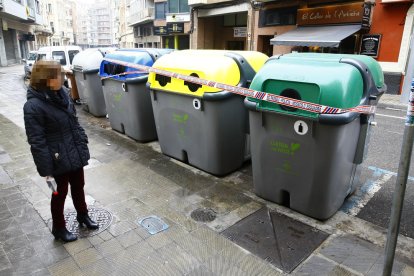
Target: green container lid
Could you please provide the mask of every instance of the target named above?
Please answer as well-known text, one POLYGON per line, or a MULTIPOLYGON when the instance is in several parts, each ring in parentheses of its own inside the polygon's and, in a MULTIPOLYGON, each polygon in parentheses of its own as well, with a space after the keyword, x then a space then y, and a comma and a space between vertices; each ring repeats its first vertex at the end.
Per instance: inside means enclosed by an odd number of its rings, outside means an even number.
MULTIPOLYGON (((327 54, 307 53, 293 53, 270 59, 255 76, 250 87, 252 89, 286 97, 298 99, 309 102, 339 108, 349 108, 358 106, 364 96, 364 81, 360 71, 354 65, 343 62, 340 60, 351 59, 361 62, 368 68, 376 87, 374 90, 377 91, 384 86, 384 76, 378 62, 368 56, 356 55, 327 54)), ((287 107, 249 97, 249 101, 257 103, 256 109, 260 110, 264 110, 317 119, 319 114, 297 109, 287 107)), ((366 87, 366 91, 373 91, 370 87, 366 87)))

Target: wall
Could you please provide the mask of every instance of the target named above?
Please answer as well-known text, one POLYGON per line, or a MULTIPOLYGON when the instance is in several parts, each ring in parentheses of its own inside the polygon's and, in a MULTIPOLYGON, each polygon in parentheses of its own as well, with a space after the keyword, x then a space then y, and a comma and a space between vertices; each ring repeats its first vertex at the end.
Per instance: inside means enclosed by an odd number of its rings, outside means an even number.
POLYGON ((377 0, 376 6, 374 8, 372 20, 372 25, 370 31, 371 34, 382 34, 380 49, 377 60, 387 62, 398 62, 398 60, 405 22, 405 18, 408 10, 412 4, 410 3, 386 4, 380 4, 381 0, 377 0))

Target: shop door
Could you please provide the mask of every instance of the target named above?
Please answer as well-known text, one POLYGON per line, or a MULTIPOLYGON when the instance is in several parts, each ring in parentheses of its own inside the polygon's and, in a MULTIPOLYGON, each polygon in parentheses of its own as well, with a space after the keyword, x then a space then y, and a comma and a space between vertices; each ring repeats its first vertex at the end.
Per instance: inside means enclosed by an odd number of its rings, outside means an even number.
POLYGON ((12 30, 4 31, 3 29, 3 34, 4 42, 6 53, 7 63, 10 64, 14 64, 17 62, 16 59, 15 49, 14 34, 15 32, 12 30))
POLYGON ((258 51, 259 51, 269 56, 269 57, 273 56, 273 47, 270 43, 270 40, 275 36, 261 35, 257 38, 259 39, 258 44, 259 46, 258 51))
POLYGON ((244 41, 228 41, 227 44, 227 50, 245 50, 244 45, 245 44, 244 41))

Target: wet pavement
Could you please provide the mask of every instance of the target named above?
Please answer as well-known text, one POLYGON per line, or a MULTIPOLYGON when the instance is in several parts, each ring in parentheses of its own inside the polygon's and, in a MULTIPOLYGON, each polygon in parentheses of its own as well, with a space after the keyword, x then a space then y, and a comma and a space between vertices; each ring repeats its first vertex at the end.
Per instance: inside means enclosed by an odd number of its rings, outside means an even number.
MULTIPOLYGON (((89 137, 91 156, 90 164, 85 170, 87 202, 90 208, 107 210, 113 217, 111 223, 106 230, 70 243, 56 242, 51 234, 50 193, 45 182, 36 172, 24 131, 22 108, 25 101, 25 91, 22 80, 23 66, 0 68, 0 207, 0 275, 281 275, 291 271, 290 275, 381 275, 383 254, 386 235, 385 230, 370 223, 340 211, 330 219, 323 222, 315 220, 278 205, 259 199, 253 192, 251 165, 247 162, 240 170, 226 177, 218 178, 163 155, 157 142, 142 144, 112 130, 107 119, 93 117, 78 107, 78 116, 89 137), (243 248, 222 234, 237 223, 261 210, 265 206, 277 214, 295 221, 300 226, 295 226, 296 246, 307 232, 320 232, 324 235, 310 252, 303 254, 281 254, 285 256, 300 258, 297 264, 287 270, 281 263, 287 263, 282 260, 272 263, 256 251, 243 248), (137 221, 151 215, 159 217, 170 226, 167 230, 151 235, 137 221), (193 210, 213 210, 215 219, 194 219, 193 210)), ((395 275, 414 275, 414 241, 402 235, 399 239, 398 258, 394 266, 395 275)), ((73 208, 69 197, 66 203, 66 211, 71 212, 73 208)), ((248 239, 255 241, 258 237, 253 236, 248 239)), ((276 224, 275 229, 283 229, 276 224)))

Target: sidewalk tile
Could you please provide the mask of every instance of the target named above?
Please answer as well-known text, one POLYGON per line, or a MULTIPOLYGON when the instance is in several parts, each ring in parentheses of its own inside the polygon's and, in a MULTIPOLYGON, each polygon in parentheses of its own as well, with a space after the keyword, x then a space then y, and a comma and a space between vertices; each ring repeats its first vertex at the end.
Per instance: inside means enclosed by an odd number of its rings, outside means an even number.
POLYGON ((72 257, 69 257, 52 265, 48 267, 50 273, 54 276, 68 276, 66 275, 80 276, 83 274, 72 257))
POLYGON ((65 249, 66 248, 62 246, 64 245, 53 248, 45 249, 44 251, 40 252, 37 253, 40 258, 42 262, 45 266, 50 266, 70 256, 66 249, 65 249))
POLYGON ((235 263, 232 262, 232 260, 226 258, 220 255, 214 255, 214 256, 204 262, 204 265, 211 271, 215 274, 220 275, 225 275, 225 272, 230 269, 230 268, 235 266, 235 263))
POLYGON ((337 265, 333 262, 321 257, 317 255, 314 255, 304 263, 294 274, 298 276, 313 275, 328 275, 334 270, 337 265))
POLYGON ((158 252, 162 255, 163 259, 169 262, 174 263, 178 270, 181 274, 185 274, 198 267, 200 264, 198 260, 189 254, 176 244, 175 243, 171 243, 159 249, 158 252))
POLYGON ((73 257, 75 261, 81 269, 91 265, 95 263, 99 260, 103 258, 103 256, 94 248, 92 247, 85 250, 74 255, 73 257))
POLYGON ((123 249, 122 245, 120 244, 118 240, 114 239, 110 239, 112 240, 106 241, 96 246, 96 249, 104 256, 105 256, 122 251, 123 249))
POLYGON ((21 236, 14 237, 7 240, 3 242, 3 248, 6 253, 8 253, 14 250, 24 247, 28 244, 29 244, 29 240, 27 239, 26 235, 19 235, 21 236))
POLYGON ((112 275, 114 271, 114 268, 104 259, 100 259, 89 266, 88 266, 82 269, 82 274, 86 276, 97 276, 108 275, 112 275))
POLYGON ((30 258, 36 255, 36 251, 35 250, 32 246, 28 245, 26 245, 26 246, 6 253, 8 258, 12 264, 16 263, 25 259, 30 258))
POLYGON ((156 250, 161 248, 173 242, 173 241, 166 236, 164 232, 161 232, 154 235, 153 235, 146 239, 146 243, 147 241, 151 247, 156 250))
POLYGON ((77 240, 72 242, 66 243, 63 245, 70 255, 73 256, 76 254, 89 248, 93 246, 92 245, 89 241, 88 239, 79 239, 77 240))
POLYGON ((139 242, 142 241, 142 238, 138 235, 136 231, 132 230, 122 234, 117 237, 118 240, 124 248, 126 248, 139 242))
POLYGON ((199 266, 191 271, 187 274, 184 275, 189 276, 216 276, 216 274, 215 274, 206 267, 204 266, 199 266))
POLYGON ((110 225, 108 229, 107 230, 112 236, 117 237, 133 229, 137 228, 137 225, 131 222, 127 221, 123 221, 110 225))

